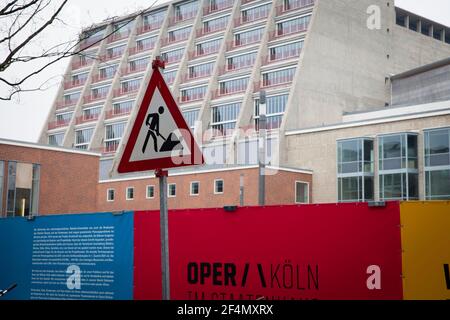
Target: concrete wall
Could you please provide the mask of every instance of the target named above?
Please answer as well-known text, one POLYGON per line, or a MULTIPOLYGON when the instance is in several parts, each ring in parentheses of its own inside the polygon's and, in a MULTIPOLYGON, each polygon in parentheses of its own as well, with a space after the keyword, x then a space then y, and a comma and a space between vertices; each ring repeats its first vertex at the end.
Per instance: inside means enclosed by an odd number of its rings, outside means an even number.
MULTIPOLYGON (((362 137, 375 137, 380 134, 408 132, 417 132, 420 134, 418 139, 419 163, 419 196, 422 201, 424 198, 424 170, 423 129, 427 129, 443 127, 448 127, 450 123, 450 115, 439 116, 372 125, 367 125, 349 128, 345 128, 326 131, 300 134, 288 136, 286 137, 287 147, 287 157, 291 166, 306 167, 314 171, 313 184, 314 203, 331 203, 337 201, 337 139, 344 139, 362 137)), ((375 180, 375 196, 378 197, 378 182, 377 177, 375 180)), ((379 154, 375 144, 375 155, 379 154)), ((375 161, 379 158, 375 156, 375 161)))
POLYGON ((295 88, 294 99, 287 109, 286 123, 282 129, 291 130, 341 122, 342 113, 368 110, 383 106, 390 101, 390 88, 386 78, 389 74, 398 73, 448 57, 450 53, 450 45, 395 25, 395 1, 367 0, 338 0, 332 1, 318 0, 316 5, 301 59, 302 67, 298 81, 294 82, 295 88), (367 8, 372 5, 379 6, 381 13, 381 29, 370 30, 367 26, 367 8))
MULTIPOLYGON (((96 188, 98 181, 98 166, 99 158, 98 156, 79 153, 72 153, 48 150, 3 144, 0 141, 0 160, 9 161, 14 161, 26 163, 40 164, 39 214, 50 214, 73 213, 92 212, 96 211, 96 205, 97 199, 96 188)), ((5 206, 3 211, 0 209, 0 213, 6 212, 6 202, 4 198, 3 204, 5 206)), ((7 175, 5 175, 5 186, 3 190, 6 190, 7 175)))
MULTIPOLYGON (((167 183, 176 183, 176 197, 168 198, 169 209, 197 208, 214 208, 232 205, 240 206, 240 176, 244 174, 244 206, 254 206, 258 204, 258 168, 249 168, 251 169, 234 170, 170 176, 167 183), (224 179, 224 194, 214 194, 214 183, 215 179, 224 179), (195 181, 200 183, 200 193, 196 196, 190 196, 190 183, 195 181)), ((98 186, 98 198, 97 203, 98 211, 145 210, 159 210, 159 183, 157 178, 144 179, 123 181, 112 181, 101 182, 98 186), (146 185, 155 185, 155 198, 146 200, 146 185), (126 187, 134 187, 134 200, 126 200, 126 187), (107 202, 107 189, 115 189, 115 202, 107 202)), ((266 205, 272 205, 295 204, 295 180, 310 183, 310 196, 312 189, 312 176, 308 174, 285 171, 278 171, 276 175, 267 175, 266 180, 266 205)))

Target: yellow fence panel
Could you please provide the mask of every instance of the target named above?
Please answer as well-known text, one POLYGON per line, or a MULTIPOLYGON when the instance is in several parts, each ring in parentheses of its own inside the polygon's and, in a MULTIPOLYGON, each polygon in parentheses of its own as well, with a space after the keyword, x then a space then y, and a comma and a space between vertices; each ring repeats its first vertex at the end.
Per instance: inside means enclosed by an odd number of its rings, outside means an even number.
POLYGON ((450 299, 450 273, 449 269, 450 261, 450 202, 403 202, 400 207, 401 211, 401 218, 402 230, 401 234, 403 253, 402 257, 403 269, 403 279, 404 299, 408 300, 427 299, 439 300, 442 299, 450 299))

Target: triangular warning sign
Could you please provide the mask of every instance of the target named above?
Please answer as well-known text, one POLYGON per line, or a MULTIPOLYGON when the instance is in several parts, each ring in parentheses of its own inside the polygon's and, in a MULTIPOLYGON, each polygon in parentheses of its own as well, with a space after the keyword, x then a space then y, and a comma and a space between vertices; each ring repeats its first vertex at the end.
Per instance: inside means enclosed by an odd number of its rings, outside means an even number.
POLYGON ((203 164, 204 160, 201 152, 166 83, 157 66, 155 66, 144 97, 140 106, 138 112, 117 170, 122 173, 145 171, 203 164))

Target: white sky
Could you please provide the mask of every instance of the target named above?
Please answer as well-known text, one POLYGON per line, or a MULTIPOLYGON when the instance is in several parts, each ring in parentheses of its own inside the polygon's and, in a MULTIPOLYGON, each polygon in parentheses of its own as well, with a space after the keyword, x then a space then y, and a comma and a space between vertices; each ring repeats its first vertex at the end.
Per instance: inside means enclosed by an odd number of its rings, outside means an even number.
MULTIPOLYGON (((36 142, 46 120, 50 108, 55 98, 58 86, 70 59, 65 59, 60 63, 46 70, 31 85, 38 86, 48 79, 52 79, 46 90, 42 91, 23 93, 11 101, 0 101, 0 138, 36 142)), ((109 17, 118 16, 151 6, 156 0, 71 0, 62 17, 66 24, 52 28, 39 43, 41 49, 52 44, 60 43, 69 37, 75 38, 81 27, 85 27, 109 17)), ((450 26, 450 0, 396 0, 396 5, 440 23, 450 26)), ((169 1, 167 0, 157 0, 156 5, 169 1)), ((13 72, 21 73, 20 67, 13 72)), ((0 52, 0 58, 4 53, 0 52)))

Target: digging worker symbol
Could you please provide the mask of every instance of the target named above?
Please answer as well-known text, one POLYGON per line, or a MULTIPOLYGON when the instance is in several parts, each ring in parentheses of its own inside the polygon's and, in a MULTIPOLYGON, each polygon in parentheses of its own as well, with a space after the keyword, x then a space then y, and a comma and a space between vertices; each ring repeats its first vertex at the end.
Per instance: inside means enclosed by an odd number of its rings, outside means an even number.
POLYGON ((148 131, 142 150, 142 154, 146 151, 150 137, 152 137, 153 143, 154 152, 162 152, 171 151, 180 144, 180 141, 172 139, 174 133, 171 133, 166 139, 160 132, 160 116, 164 114, 165 110, 163 106, 158 107, 158 113, 152 113, 148 115, 146 121, 146 126, 148 127, 148 131), (160 148, 158 150, 158 137, 162 138, 164 141, 160 148))

